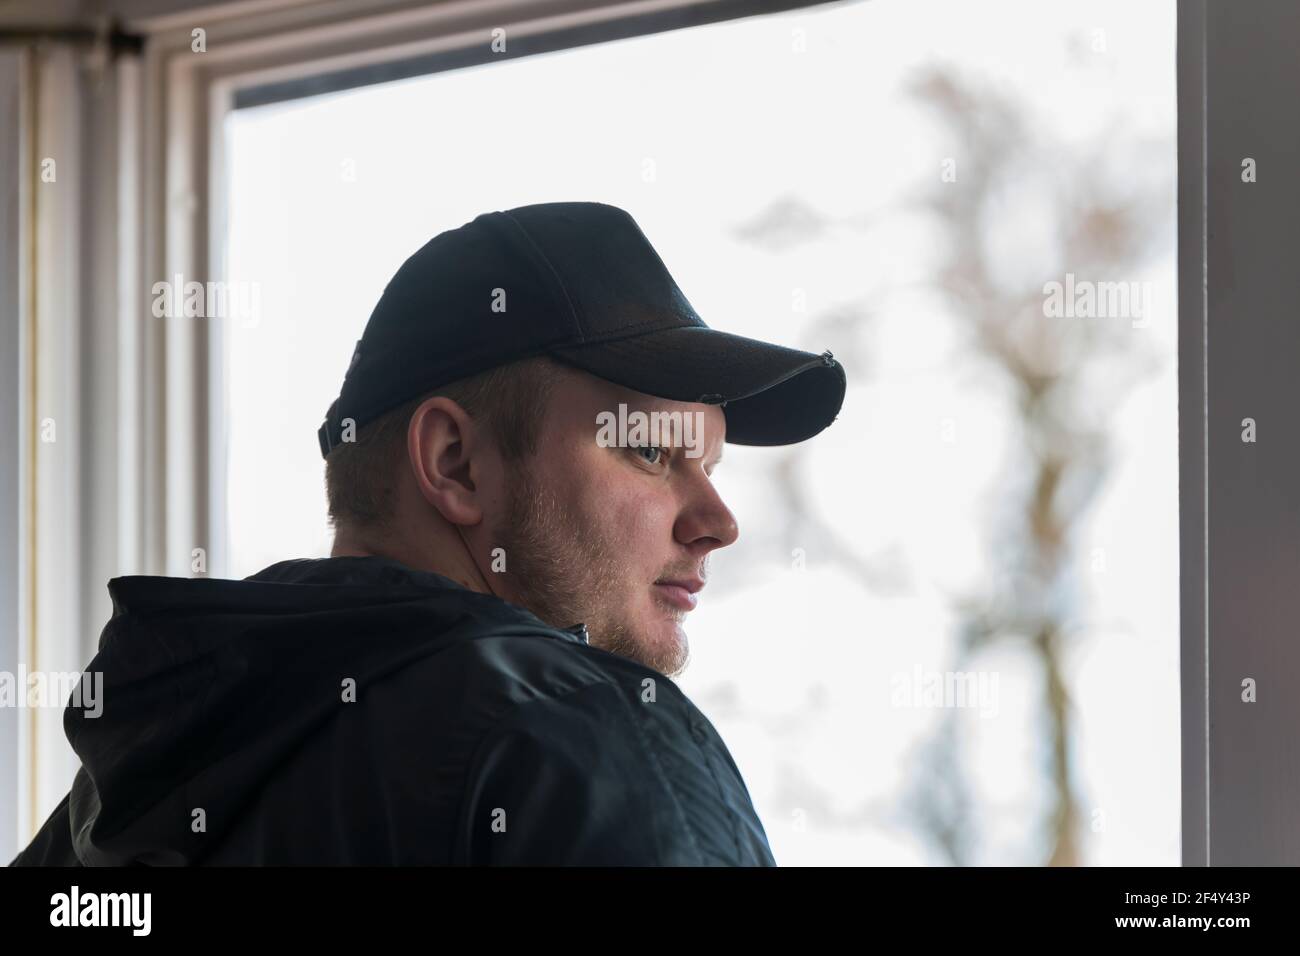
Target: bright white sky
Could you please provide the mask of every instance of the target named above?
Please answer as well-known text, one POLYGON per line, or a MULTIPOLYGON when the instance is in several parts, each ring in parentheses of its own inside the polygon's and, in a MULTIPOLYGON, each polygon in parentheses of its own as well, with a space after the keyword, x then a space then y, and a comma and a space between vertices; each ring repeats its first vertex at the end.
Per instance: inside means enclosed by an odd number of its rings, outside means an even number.
MULTIPOLYGON (((322 467, 314 435, 379 294, 397 265, 432 236, 486 211, 543 201, 595 199, 630 211, 701 315, 714 327, 805 348, 800 331, 816 315, 844 303, 870 304, 869 368, 848 368, 850 388, 840 421, 799 451, 818 509, 869 556, 893 552, 909 570, 909 588, 895 596, 868 592, 843 569, 810 551, 805 572, 793 572, 787 547, 714 563, 715 579, 729 578, 692 616, 693 667, 679 681, 729 742, 781 865, 929 863, 941 860, 899 813, 917 747, 943 715, 891 706, 891 677, 950 666, 956 620, 944 597, 997 573, 986 513, 996 501, 1013 435, 1004 396, 955 371, 954 330, 900 285, 925 276, 934 238, 911 216, 890 211, 907 191, 935 180, 944 144, 901 85, 919 67, 941 62, 1024 101, 1053 135, 1083 145, 1108 135, 1118 151, 1138 136, 1166 141, 1172 211, 1175 115, 1174 2, 882 1, 741 21, 595 46, 236 113, 229 121, 229 279, 260 284, 257 324, 228 323, 230 576, 244 576, 280 559, 328 554, 322 467), (785 251, 762 250, 737 234, 780 198, 798 199, 837 223, 825 237, 785 251), (957 423, 956 442, 937 440, 943 419, 957 423), (807 312, 792 310, 793 289, 805 290, 807 312), (843 823, 830 817, 866 807, 863 817, 843 823)), ((1152 282, 1154 312, 1143 341, 1166 360, 1161 373, 1133 392, 1114 419, 1114 467, 1076 543, 1088 627, 1067 667, 1076 720, 1073 744, 1085 823, 1079 839, 1086 864, 1179 863, 1179 754, 1174 231, 1171 215, 1166 258, 1130 279, 1152 282), (1106 553, 1105 572, 1089 571, 1095 548, 1106 553)), ((1045 848, 1033 827, 1044 800, 1038 681, 1024 656, 1005 649, 977 661, 1000 678, 997 717, 962 712, 959 761, 975 787, 978 863, 1041 862, 1045 848)), ((765 500, 751 477, 766 450, 731 447, 716 481, 744 527, 762 528, 765 500)), ((1035 222, 1011 213, 998 243, 1010 271, 1034 254, 1035 222)))

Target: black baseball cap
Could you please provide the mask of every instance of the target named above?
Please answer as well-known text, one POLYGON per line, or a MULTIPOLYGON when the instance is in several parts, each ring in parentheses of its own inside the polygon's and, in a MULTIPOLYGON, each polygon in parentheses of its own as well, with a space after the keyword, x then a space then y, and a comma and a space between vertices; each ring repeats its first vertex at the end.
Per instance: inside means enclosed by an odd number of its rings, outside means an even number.
POLYGON ((452 382, 516 360, 543 355, 627 388, 670 400, 721 405, 727 422, 726 442, 772 447, 799 442, 818 434, 838 416, 846 388, 845 371, 829 351, 816 354, 712 329, 696 313, 631 215, 615 206, 594 202, 554 202, 484 213, 462 226, 437 235, 407 259, 387 285, 356 346, 339 397, 333 402, 317 435, 323 457, 340 443, 346 418, 358 428, 410 400, 452 382))

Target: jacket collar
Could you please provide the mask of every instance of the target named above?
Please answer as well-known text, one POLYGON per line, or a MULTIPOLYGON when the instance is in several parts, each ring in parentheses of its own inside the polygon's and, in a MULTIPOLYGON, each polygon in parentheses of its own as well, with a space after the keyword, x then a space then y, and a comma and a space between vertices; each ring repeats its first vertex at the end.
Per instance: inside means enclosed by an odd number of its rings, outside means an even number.
MULTIPOLYGON (((272 582, 295 583, 365 584, 382 583, 394 584, 403 583, 446 588, 462 591, 467 595, 479 595, 454 580, 433 572, 419 571, 390 558, 377 556, 295 559, 278 562, 251 576, 246 580, 272 582)), ((550 629, 573 637, 585 644, 590 644, 590 637, 586 622, 567 627, 550 629)), ((490 595, 483 595, 481 599, 501 601, 490 595)))

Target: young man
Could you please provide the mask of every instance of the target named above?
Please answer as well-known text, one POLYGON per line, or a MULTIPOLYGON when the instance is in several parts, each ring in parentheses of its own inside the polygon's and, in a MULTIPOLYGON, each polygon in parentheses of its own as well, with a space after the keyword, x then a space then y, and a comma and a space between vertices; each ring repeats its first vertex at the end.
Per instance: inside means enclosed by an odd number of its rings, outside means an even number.
POLYGON ((739 770, 710 723, 672 682, 690 656, 683 622, 705 584, 709 554, 737 540, 737 522, 710 482, 725 442, 778 446, 812 437, 837 417, 846 379, 835 359, 721 333, 704 326, 631 216, 599 203, 549 203, 490 213, 434 238, 398 269, 366 326, 341 389, 319 432, 336 541, 331 558, 283 561, 243 581, 125 577, 109 582, 115 610, 87 672, 104 675, 99 717, 69 706, 64 724, 83 765, 70 792, 15 864, 474 864, 775 865, 739 770))

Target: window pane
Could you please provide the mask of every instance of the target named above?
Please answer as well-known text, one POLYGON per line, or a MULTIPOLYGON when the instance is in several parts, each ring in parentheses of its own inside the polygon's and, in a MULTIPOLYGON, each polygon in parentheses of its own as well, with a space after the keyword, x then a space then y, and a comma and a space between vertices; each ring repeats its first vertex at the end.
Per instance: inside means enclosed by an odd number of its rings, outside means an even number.
POLYGON ((728 740, 781 864, 1178 864, 1179 833, 1176 401, 1174 4, 879 1, 693 28, 238 112, 230 120, 229 278, 259 289, 257 316, 228 324, 229 573, 243 577, 279 559, 328 554, 322 465, 314 437, 372 307, 396 266, 432 236, 488 210, 562 199, 618 204, 635 217, 703 318, 717 328, 818 351, 829 348, 847 365, 850 389, 839 422, 813 441, 787 449, 731 448, 715 479, 743 528, 739 543, 716 555, 708 597, 691 618, 692 665, 680 682, 728 740))

